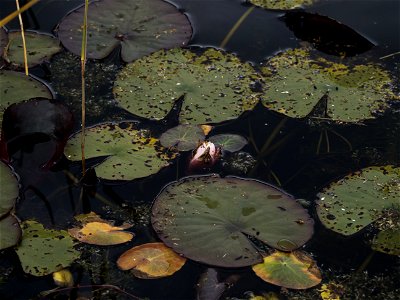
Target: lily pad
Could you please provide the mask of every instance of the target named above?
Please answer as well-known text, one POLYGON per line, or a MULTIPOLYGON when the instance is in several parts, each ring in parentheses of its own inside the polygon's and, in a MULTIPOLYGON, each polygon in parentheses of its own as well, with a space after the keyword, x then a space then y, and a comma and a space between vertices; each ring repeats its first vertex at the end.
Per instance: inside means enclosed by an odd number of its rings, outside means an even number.
MULTIPOLYGON (((154 0, 137 0, 133 3, 129 0, 103 0, 90 3, 88 11, 88 29, 87 58, 101 59, 110 54, 116 47, 121 46, 121 57, 126 62, 130 62, 140 57, 147 55, 160 49, 168 49, 186 45, 191 37, 192 31, 189 19, 173 5, 164 1, 154 0)), ((80 7, 65 17, 58 26, 58 36, 65 47, 76 55, 80 55, 82 39, 82 23, 84 12, 84 7, 80 7)))
POLYGON ((355 234, 370 224, 376 222, 384 227, 385 217, 385 212, 392 209, 399 210, 400 188, 400 168, 391 166, 384 166, 382 167, 370 167, 346 176, 338 181, 334 182, 318 194, 317 209, 318 216, 324 226, 334 231, 344 235, 350 235, 355 234))
POLYGON ((251 89, 259 78, 251 64, 241 62, 235 55, 209 48, 204 51, 201 55, 185 49, 173 49, 168 51, 162 50, 140 59, 126 66, 119 74, 114 86, 115 97, 122 107, 132 113, 142 117, 159 120, 165 117, 177 100, 184 96, 182 107, 180 113, 180 123, 198 124, 217 123, 236 118, 247 110, 251 110, 258 101, 258 94, 251 89))
POLYGON ((256 239, 280 250, 290 251, 302 246, 313 234, 313 221, 308 214, 295 200, 292 196, 268 184, 255 180, 232 177, 221 178, 216 175, 206 175, 183 178, 166 186, 156 198, 152 210, 152 225, 158 235, 165 244, 190 259, 211 265, 223 267, 242 267, 252 265, 262 261, 262 257, 250 239, 256 239))
POLYGON ((198 146, 199 142, 204 141, 205 137, 203 130, 200 126, 192 125, 178 125, 178 126, 171 128, 161 135, 160 140, 162 146, 170 148, 173 147, 180 151, 187 151, 192 150, 198 146))
POLYGON ((11 247, 17 244, 21 237, 22 233, 18 220, 11 214, 8 215, 0 220, 0 250, 11 247))
POLYGON ((31 75, 27 77, 25 74, 17 72, 4 70, 0 70, 0 80, 1 84, 0 89, 0 122, 2 122, 4 112, 6 108, 12 104, 33 98, 37 97, 41 97, 51 99, 54 97, 48 87, 37 78, 31 75))
POLYGON ((130 249, 125 252, 118 258, 117 263, 118 267, 123 270, 131 270, 136 277, 144 279, 154 279, 169 276, 180 270, 187 260, 173 251, 162 243, 147 243, 130 249))
MULTIPOLYGON (((54 36, 47 34, 34 31, 24 31, 27 49, 27 55, 28 67, 32 67, 42 63, 50 58, 54 54, 58 52, 62 49, 58 40, 54 36)), ((20 31, 14 31, 8 33, 9 40, 7 48, 4 54, 4 59, 8 62, 19 67, 24 67, 24 57, 22 37, 20 31)))
POLYGON ((309 50, 295 49, 285 51, 270 59, 262 69, 265 79, 265 95, 262 103, 268 108, 294 118, 303 118, 309 115, 315 106, 323 97, 327 97, 326 113, 323 117, 339 122, 358 122, 369 119, 373 119, 390 107, 390 101, 400 101, 399 96, 395 95, 390 88, 392 81, 390 74, 379 66, 371 64, 350 66, 332 62, 320 57, 313 59, 309 50))
MULTIPOLYGON (((113 223, 102 219, 98 216, 94 214, 84 215, 84 216, 88 216, 88 222, 83 221, 82 227, 75 227, 68 230, 69 234, 80 241, 86 243, 105 246, 110 245, 114 245, 124 243, 130 241, 134 237, 133 233, 122 231, 133 226, 129 224, 124 224, 120 226, 113 226, 113 223), (89 220, 95 218, 95 220, 91 221, 89 220)), ((79 215, 76 219, 80 219, 79 215)))
POLYGON ((235 134, 218 134, 220 135, 211 136, 208 140, 224 150, 230 151, 231 152, 235 152, 240 150, 248 143, 246 138, 242 136, 235 134))
POLYGON ((1 184, 0 203, 0 218, 4 216, 9 213, 14 206, 19 195, 19 187, 18 180, 14 172, 10 168, 9 166, 4 163, 0 161, 0 180, 1 184))
MULTIPOLYGON (((85 136, 85 153, 86 159, 101 157, 106 157, 103 161, 94 168, 98 177, 110 180, 131 180, 148 176, 157 173, 160 169, 169 165, 171 160, 175 157, 176 153, 168 150, 160 145, 158 140, 150 136, 147 130, 137 130, 134 123, 123 123, 119 124, 109 123, 105 123, 86 129, 85 136)), ((80 133, 77 133, 69 139, 65 148, 64 153, 69 160, 76 161, 81 161, 81 146, 80 133)))
POLYGON ((6 46, 7 46, 8 42, 8 35, 6 31, 3 27, 0 27, 0 57, 2 57, 6 46))
POLYGON ((79 257, 79 252, 73 248, 74 243, 67 231, 61 230, 46 229, 38 222, 29 220, 22 223, 23 231, 22 241, 16 250, 24 271, 25 272, 35 276, 44 276, 60 270, 70 265, 73 261, 79 257))
POLYGON ((265 9, 283 10, 287 10, 299 8, 306 6, 312 5, 313 3, 317 1, 318 0, 248 0, 248 2, 265 9))
POLYGON ((321 281, 321 274, 314 260, 304 252, 300 251, 289 252, 289 253, 277 251, 272 254, 263 258, 263 262, 252 267, 253 271, 261 278, 265 281, 282 287, 294 289, 306 289, 318 285, 321 281))
POLYGON ((400 254, 400 228, 399 224, 397 224, 397 228, 391 229, 387 229, 378 233, 375 237, 372 243, 372 249, 389 254, 399 256, 400 254))

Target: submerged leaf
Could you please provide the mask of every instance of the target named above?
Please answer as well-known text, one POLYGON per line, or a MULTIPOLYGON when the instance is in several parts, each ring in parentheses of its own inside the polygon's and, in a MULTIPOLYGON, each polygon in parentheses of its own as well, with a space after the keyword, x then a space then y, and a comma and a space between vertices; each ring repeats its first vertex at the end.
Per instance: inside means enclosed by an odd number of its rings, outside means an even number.
POLYGON ((308 6, 319 0, 247 0, 251 3, 257 6, 267 9, 285 10, 292 9, 300 8, 304 6, 308 6))
MULTIPOLYGON (((111 180, 131 180, 148 176, 154 174, 164 167, 169 165, 170 161, 177 153, 169 151, 160 145, 158 140, 148 135, 146 130, 136 130, 134 123, 122 123, 118 125, 113 123, 105 123, 86 129, 85 136, 86 143, 85 150, 86 159, 98 157, 106 157, 103 161, 95 167, 96 174, 101 178, 111 180)), ((64 153, 69 160, 76 161, 81 161, 81 148, 80 133, 78 133, 70 138, 65 148, 64 153)))
MULTIPOLYGON (((41 63, 47 60, 54 54, 62 50, 61 49, 58 39, 51 35, 34 31, 28 31, 24 31, 27 48, 27 57, 28 67, 32 67, 41 63)), ((22 38, 20 31, 13 31, 8 34, 9 38, 9 42, 7 48, 7 50, 4 55, 5 60, 10 63, 19 67, 24 67, 24 56, 22 38)))
POLYGON ((191 51, 182 49, 162 50, 140 59, 126 66, 119 74, 114 86, 115 97, 122 107, 132 113, 142 117, 153 119, 161 119, 165 117, 178 99, 184 96, 182 107, 180 113, 180 123, 200 124, 217 123, 236 118, 244 112, 253 108, 258 101, 259 94, 251 90, 259 78, 252 66, 248 63, 243 63, 235 55, 208 48, 200 56, 191 51))
POLYGON ((289 251, 297 248, 304 244, 311 236, 313 232, 313 221, 304 209, 288 194, 270 185, 255 180, 232 177, 219 178, 215 175, 186 177, 165 187, 155 200, 152 210, 152 226, 165 244, 188 258, 211 265, 226 267, 242 267, 252 265, 261 261, 262 257, 250 239, 256 239, 278 249, 289 251))
POLYGON ((123 270, 128 270, 132 269, 133 274, 137 277, 145 279, 154 279, 169 276, 180 270, 187 260, 176 253, 162 243, 148 243, 134 247, 125 252, 118 258, 117 263, 118 267, 123 270))
POLYGON ((22 233, 22 231, 18 221, 12 214, 7 215, 9 216, 3 217, 1 218, 0 223, 0 250, 11 247, 17 244, 21 237, 22 233))
POLYGON ((262 279, 267 282, 287 288, 296 289, 306 289, 318 285, 321 281, 321 274, 314 260, 304 252, 300 251, 289 252, 289 253, 277 251, 263 258, 263 262, 252 267, 253 271, 262 279))
POLYGON ((19 195, 19 187, 18 180, 14 172, 10 169, 11 168, 0 160, 0 181, 1 185, 0 200, 0 218, 9 213, 14 206, 19 195))
POLYGON ((339 122, 359 122, 368 119, 372 119, 389 108, 391 101, 400 101, 399 96, 395 95, 391 89, 392 79, 387 71, 383 70, 380 66, 371 64, 350 66, 329 61, 322 58, 313 59, 309 51, 301 49, 296 49, 283 52, 270 59, 262 70, 265 77, 265 95, 263 99, 264 106, 294 118, 304 118, 310 114, 323 97, 327 98, 324 118, 339 122))
POLYGON ((45 229, 42 224, 31 220, 22 222, 23 228, 23 232, 22 241, 16 250, 24 271, 25 272, 35 276, 44 276, 60 270, 70 265, 73 261, 79 257, 79 252, 73 248, 74 244, 72 239, 65 230, 59 230, 45 229))
POLYGON ((171 128, 161 135, 160 140, 161 145, 168 148, 175 147, 179 151, 187 151, 192 150, 198 146, 199 142, 202 142, 205 138, 204 133, 201 127, 196 125, 178 125, 178 126, 171 128))
MULTIPOLYGON (((116 47, 121 46, 121 56, 126 63, 161 49, 167 49, 186 45, 191 37, 192 31, 188 18, 173 5, 164 1, 154 0, 137 0, 133 2, 129 0, 103 0, 90 2, 88 13, 88 29, 87 58, 101 59, 110 54, 116 47)), ((80 7, 65 17, 58 26, 58 35, 65 47, 76 55, 80 55, 82 39, 82 23, 84 11, 84 7, 80 7)))

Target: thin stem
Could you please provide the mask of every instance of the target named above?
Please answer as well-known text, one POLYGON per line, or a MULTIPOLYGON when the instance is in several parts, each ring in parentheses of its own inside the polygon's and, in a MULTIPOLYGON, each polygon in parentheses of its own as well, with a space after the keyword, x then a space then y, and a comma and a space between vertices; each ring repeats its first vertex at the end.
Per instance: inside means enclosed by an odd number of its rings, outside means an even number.
POLYGON ((260 151, 260 153, 264 153, 269 147, 270 145, 278 134, 282 127, 284 126, 288 119, 287 117, 286 117, 282 119, 274 129, 270 136, 269 136, 267 140, 264 144, 260 151))
MULTIPOLYGON (((23 22, 21 13, 18 14, 20 26, 22 39, 23 45, 24 61, 25 73, 27 76, 29 75, 28 66, 27 52, 26 43, 25 37, 24 30, 23 22)), ((16 0, 16 6, 18 11, 20 11, 20 9, 19 0, 16 0)))
POLYGON ((328 133, 328 132, 325 128, 324 132, 326 143, 327 154, 328 153, 330 153, 330 143, 328 133))
POLYGON ((317 144, 316 155, 319 155, 321 147, 322 140, 323 136, 323 131, 321 131, 320 134, 319 139, 317 144))
POLYGON ((253 131, 252 128, 250 120, 249 119, 248 125, 249 123, 249 139, 254 148, 258 155, 260 152, 260 151, 254 139, 253 131))
POLYGON ((221 42, 220 47, 220 48, 224 48, 240 26, 253 10, 254 10, 255 6, 250 6, 246 11, 238 20, 231 29, 225 37, 223 41, 221 42))
POLYGON ((357 268, 356 273, 360 273, 364 271, 367 267, 371 261, 376 252, 376 251, 373 250, 366 258, 362 263, 358 269, 357 268))
POLYGON ((378 58, 381 59, 385 59, 393 56, 398 55, 400 54, 400 51, 396 52, 395 52, 385 56, 378 58))
POLYGON ((1 20, 0 21, 0 27, 4 26, 5 25, 11 21, 16 17, 31 7, 35 4, 41 0, 33 0, 28 3, 24 5, 19 9, 13 12, 1 20))
POLYGON ((281 182, 276 174, 271 169, 270 172, 271 175, 274 179, 278 185, 278 186, 282 186, 281 182))
POLYGON ((331 129, 330 130, 331 132, 336 135, 340 138, 348 145, 349 149, 349 151, 352 151, 352 145, 348 139, 347 139, 342 135, 335 131, 331 129))
POLYGON ((85 133, 86 113, 85 115, 86 108, 85 101, 86 97, 85 88, 85 68, 86 64, 87 46, 87 27, 88 9, 89 1, 85 0, 85 5, 84 16, 82 36, 81 60, 81 84, 82 84, 81 88, 82 92, 81 105, 81 118, 82 122, 81 127, 82 125, 81 136, 81 145, 82 167, 82 176, 85 176, 86 169, 85 158, 85 133))

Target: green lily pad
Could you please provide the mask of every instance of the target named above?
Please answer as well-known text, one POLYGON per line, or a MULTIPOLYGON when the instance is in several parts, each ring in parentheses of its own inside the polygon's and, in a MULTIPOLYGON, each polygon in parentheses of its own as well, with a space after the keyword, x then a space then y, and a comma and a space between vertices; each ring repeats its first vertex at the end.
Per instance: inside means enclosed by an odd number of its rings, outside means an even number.
POLYGON ((18 180, 14 172, 10 169, 8 165, 0 161, 0 180, 1 184, 0 203, 0 218, 9 213, 14 206, 17 199, 19 195, 19 185, 18 180))
POLYGON ((372 119, 390 107, 390 101, 400 101, 399 96, 395 95, 390 88, 392 80, 388 72, 377 65, 372 64, 349 66, 328 61, 322 58, 313 59, 309 50, 295 49, 286 51, 270 59, 262 69, 265 79, 265 94, 262 103, 268 108, 294 118, 303 118, 309 115, 318 102, 325 96, 327 97, 326 118, 339 122, 358 122, 368 119, 372 119))
MULTIPOLYGON (((24 31, 26 43, 27 51, 27 55, 28 67, 32 67, 41 63, 47 60, 54 54, 61 51, 60 43, 54 36, 47 34, 41 33, 34 31, 24 31)), ((9 32, 8 36, 9 38, 9 42, 7 47, 7 51, 3 54, 6 61, 20 67, 24 67, 24 57, 22 37, 20 31, 15 31, 13 32, 9 32)))
POLYGON ((306 210, 297 203, 293 197, 270 185, 255 180, 232 177, 221 178, 216 175, 206 175, 183 178, 166 186, 156 198, 152 210, 152 226, 162 241, 177 252, 190 259, 212 265, 223 267, 242 267, 252 265, 262 261, 262 257, 250 239, 256 239, 280 250, 290 251, 301 246, 313 235, 313 222, 306 210))
POLYGON ((248 2, 265 9, 286 10, 294 9, 299 8, 306 6, 312 5, 313 3, 317 1, 318 0, 248 0, 248 2))
MULTIPOLYGON (((146 130, 136 130, 134 123, 124 123, 119 125, 111 123, 105 123, 86 129, 85 136, 85 153, 86 159, 98 157, 106 157, 103 161, 94 168, 98 177, 110 180, 131 180, 148 176, 157 173, 160 169, 169 165, 172 158, 177 154, 172 151, 168 151, 160 145, 158 140, 150 136, 146 130)), ((79 132, 68 140, 64 153, 69 160, 76 161, 81 161, 81 138, 79 132)))
POLYGON ((48 87, 37 78, 33 76, 26 76, 25 74, 17 72, 4 70, 0 70, 0 83, 1 81, 0 90, 0 124, 3 118, 3 114, 6 108, 12 104, 27 100, 31 98, 40 97, 51 99, 53 98, 52 94, 48 87))
MULTIPOLYGON (((101 59, 110 54, 116 47, 121 46, 121 57, 126 62, 130 62, 140 57, 147 55, 160 49, 167 49, 186 45, 191 37, 192 31, 189 19, 173 5, 164 1, 154 0, 137 0, 133 3, 129 0, 104 0, 100 1, 94 1, 89 5, 88 14, 88 29, 87 58, 101 59)), ((80 55, 82 39, 82 23, 84 12, 84 7, 80 7, 65 17, 58 26, 58 36, 65 47, 76 55, 80 55)))
POLYGON ((70 265, 73 261, 79 257, 79 252, 73 248, 74 242, 66 230, 59 230, 45 229, 42 224, 35 221, 26 221, 22 223, 23 234, 21 243, 16 250, 24 271, 25 272, 35 276, 44 276, 60 270, 70 265))
POLYGON ((171 128, 161 135, 160 140, 161 145, 169 148, 174 147, 180 151, 187 151, 192 150, 198 146, 199 142, 204 141, 205 137, 203 130, 200 126, 192 125, 178 125, 178 126, 171 128))
POLYGON ((277 251, 272 254, 263 258, 263 263, 256 265, 252 267, 253 271, 262 279, 267 282, 287 288, 296 289, 306 289, 318 285, 321 281, 321 274, 314 260, 304 252, 300 251, 296 251, 288 253, 277 251))
POLYGON ((3 27, 0 27, 0 57, 2 57, 6 46, 7 46, 8 42, 8 35, 6 31, 3 27))
POLYGON ((248 143, 246 138, 242 136, 235 134, 218 134, 220 135, 211 136, 208 140, 213 143, 217 146, 222 147, 223 150, 226 150, 231 152, 235 152, 240 150, 248 143))
POLYGON ((11 247, 17 244, 21 237, 22 231, 19 225, 19 223, 17 219, 11 214, 8 215, 0 220, 0 250, 11 247))
POLYGON ((184 95, 184 99, 180 115, 180 123, 200 124, 217 123, 236 118, 245 111, 253 108, 258 100, 258 94, 250 89, 258 78, 251 64, 241 62, 235 55, 226 53, 213 49, 207 49, 200 55, 185 49, 173 49, 168 51, 162 50, 140 59, 126 66, 119 74, 114 86, 115 97, 122 107, 132 113, 139 116, 152 119, 163 119, 174 105, 175 101, 184 95))
POLYGON ((399 210, 400 188, 400 168, 391 166, 384 166, 382 167, 369 167, 349 175, 331 184, 318 194, 317 209, 318 216, 324 226, 334 231, 344 235, 351 235, 358 232, 373 222, 380 223, 383 227, 385 213, 389 210, 399 210))
POLYGON ((400 229, 398 224, 396 229, 387 229, 378 233, 375 237, 372 243, 372 249, 385 253, 399 256, 400 254, 400 229))

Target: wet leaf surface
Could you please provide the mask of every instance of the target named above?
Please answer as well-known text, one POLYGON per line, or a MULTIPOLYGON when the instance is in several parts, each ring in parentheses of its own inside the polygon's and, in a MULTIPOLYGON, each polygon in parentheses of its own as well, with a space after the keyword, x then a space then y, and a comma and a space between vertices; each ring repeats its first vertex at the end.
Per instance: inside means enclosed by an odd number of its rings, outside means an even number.
POLYGON ((127 232, 123 230, 127 229, 133 226, 132 225, 124 224, 120 226, 113 226, 112 222, 101 219, 100 216, 91 215, 87 216, 83 215, 84 216, 77 216, 76 219, 80 219, 82 223, 82 227, 75 227, 68 230, 69 234, 80 241, 85 243, 106 246, 111 245, 115 245, 123 243, 130 241, 134 237, 133 233, 127 232))
POLYGON ((309 115, 322 98, 326 96, 326 106, 322 118, 340 122, 359 122, 369 119, 373 119, 391 107, 391 102, 399 102, 399 96, 394 94, 391 87, 393 80, 388 72, 378 65, 370 64, 349 66, 341 63, 336 63, 320 57, 313 58, 310 51, 303 49, 295 49, 283 52, 268 60, 262 70, 265 77, 265 95, 262 103, 268 108, 294 118, 303 118, 309 115))
POLYGON ((15 174, 8 165, 0 161, 0 180, 1 184, 0 201, 0 218, 9 213, 14 206, 19 195, 19 185, 18 180, 15 174))
POLYGON ((114 92, 117 100, 123 108, 136 115, 151 119, 161 119, 165 117, 179 98, 184 96, 180 117, 180 123, 198 124, 217 123, 228 120, 235 119, 245 111, 252 109, 258 101, 258 94, 251 89, 259 77, 250 64, 241 62, 235 55, 208 48, 200 55, 188 50, 180 49, 174 49, 167 51, 162 50, 140 59, 128 65, 120 72, 114 85, 114 92))
MULTIPOLYGON (((378 251, 389 254, 399 256, 400 254, 400 224, 398 219, 397 223, 393 229, 386 229, 382 231, 377 234, 372 242, 372 249, 376 251, 378 251)), ((400 215, 400 210, 399 213, 400 215)))
POLYGON ((13 246, 17 244, 21 237, 22 233, 22 231, 18 221, 12 214, 9 214, 9 215, 0 219, 0 250, 8 248, 13 246))
POLYGON ((70 265, 73 261, 79 257, 79 252, 73 248, 74 244, 67 231, 61 230, 46 229, 38 222, 29 220, 22 222, 23 234, 21 243, 16 250, 24 271, 25 272, 35 276, 44 276, 60 270, 70 265))
MULTIPOLYGON (((369 167, 353 173, 331 184, 318 194, 317 209, 318 216, 325 227, 344 235, 351 235, 358 232, 370 224, 374 224, 377 229, 383 230, 391 228, 391 224, 395 226, 393 222, 395 217, 400 215, 399 199, 400 195, 400 169, 392 166, 383 166, 381 167, 369 167)), ((385 240, 392 244, 392 239, 382 238, 391 232, 385 232, 382 237, 381 242, 385 240)))
POLYGON ((154 279, 169 276, 180 270, 187 260, 176 253, 162 243, 148 243, 134 247, 125 252, 118 258, 117 263, 118 267, 123 270, 132 270, 132 273, 137 277, 144 279, 154 279))
MULTIPOLYGON (((131 180, 146 177, 156 173, 161 169, 169 165, 171 160, 175 157, 176 153, 168 150, 160 145, 158 140, 150 136, 148 131, 144 130, 137 130, 134 123, 123 123, 119 124, 109 123, 105 123, 87 129, 85 135, 86 144, 85 149, 86 159, 98 157, 106 157, 103 161, 94 168, 98 177, 110 180, 131 180)), ((80 133, 77 133, 68 140, 64 153, 69 160, 76 161, 81 161, 81 148, 80 133)))
POLYGON ((208 138, 209 141, 213 143, 217 146, 222 148, 222 149, 227 151, 234 152, 241 150, 247 143, 247 139, 242 136, 235 134, 218 134, 220 135, 215 135, 208 138))
POLYGON ((285 22, 289 29, 292 30, 296 37, 304 41, 310 42, 316 49, 325 53, 342 57, 348 57, 363 53, 371 49, 374 45, 373 43, 349 27, 335 20, 328 17, 302 11, 289 11, 281 19, 285 22))
POLYGON ((272 247, 287 251, 295 249, 304 244, 311 236, 313 232, 313 221, 302 207, 289 195, 274 187, 255 180, 232 177, 220 178, 216 175, 210 176, 200 176, 186 177, 165 187, 155 200, 152 210, 152 221, 153 227, 165 244, 190 259, 211 265, 225 267, 243 267, 258 263, 263 259, 260 254, 254 246, 249 237, 262 241, 272 247))
MULTIPOLYGON (((138 0, 133 3, 128 0, 102 0, 93 2, 89 5, 88 16, 88 35, 87 58, 101 59, 110 54, 116 47, 121 46, 121 57, 126 62, 130 62, 136 59, 161 49, 167 49, 186 45, 191 37, 192 31, 188 18, 169 3, 157 0, 138 0)), ((58 35, 64 46, 70 51, 77 55, 81 53, 82 33, 81 27, 85 7, 80 7, 65 17, 58 26, 58 35)))
MULTIPOLYGON (((62 49, 58 40, 54 36, 47 34, 41 33, 34 31, 24 31, 27 48, 27 55, 28 67, 32 67, 50 59, 51 56, 58 52, 62 49)), ((7 50, 4 55, 5 60, 10 63, 18 67, 23 68, 24 66, 24 56, 22 38, 20 31, 14 31, 8 33, 9 40, 7 50)))
POLYGON ((285 10, 300 8, 306 6, 312 5, 313 3, 319 1, 317 0, 249 0, 247 1, 255 5, 266 9, 285 10))
POLYGON ((263 262, 252 267, 253 271, 262 279, 267 282, 290 289, 306 289, 318 285, 321 281, 321 274, 314 260, 309 255, 302 251, 286 252, 277 251, 263 258, 263 262))
POLYGON ((171 128, 161 135, 160 140, 161 145, 168 148, 173 147, 180 151, 187 151, 192 150, 198 146, 199 142, 203 141, 205 138, 204 132, 200 126, 192 125, 178 125, 178 126, 171 128))

